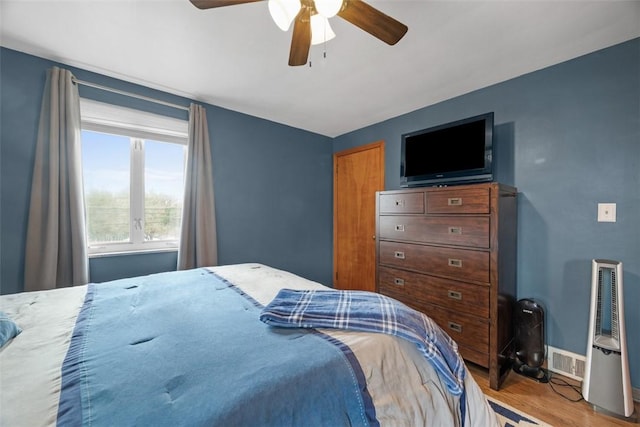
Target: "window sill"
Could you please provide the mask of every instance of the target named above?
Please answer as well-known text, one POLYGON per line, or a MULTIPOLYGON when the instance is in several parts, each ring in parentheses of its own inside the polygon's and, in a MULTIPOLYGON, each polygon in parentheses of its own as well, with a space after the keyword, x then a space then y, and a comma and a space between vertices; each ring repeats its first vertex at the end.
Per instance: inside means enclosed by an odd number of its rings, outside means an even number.
POLYGON ((156 248, 136 250, 124 251, 103 252, 99 253, 89 253, 88 256, 89 259, 95 258, 114 257, 124 256, 131 255, 138 255, 158 253, 173 252, 177 252, 179 248, 175 247, 169 247, 167 248, 156 248))

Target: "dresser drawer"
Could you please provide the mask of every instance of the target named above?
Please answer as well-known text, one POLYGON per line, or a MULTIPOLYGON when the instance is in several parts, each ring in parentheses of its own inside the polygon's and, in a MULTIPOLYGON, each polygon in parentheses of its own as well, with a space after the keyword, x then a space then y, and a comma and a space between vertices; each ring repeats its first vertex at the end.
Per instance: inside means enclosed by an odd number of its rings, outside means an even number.
POLYGON ((415 244, 384 241, 379 241, 379 263, 385 265, 420 272, 424 271, 437 276, 442 276, 469 281, 489 283, 489 252, 428 246, 415 244))
POLYGON ((379 230, 380 238, 396 240, 405 240, 418 242, 446 244, 482 248, 489 248, 489 233, 490 221, 489 217, 469 216, 403 216, 381 215, 379 219, 379 230))
POLYGON ((440 308, 435 306, 425 306, 422 311, 430 317, 453 339, 461 346, 467 347, 481 353, 488 353, 489 347, 489 323, 487 319, 480 319, 440 308))
POLYGON ((460 354, 464 359, 469 360, 481 366, 489 367, 489 326, 488 319, 477 318, 439 308, 430 304, 426 304, 411 298, 405 294, 398 297, 391 295, 387 295, 404 303, 408 306, 425 314, 434 320, 458 345, 460 354))
POLYGON ((415 192, 411 193, 401 193, 379 194, 379 213, 402 214, 421 214, 425 212, 425 196, 423 192, 415 192))
POLYGON ((444 191, 430 192, 427 195, 427 213, 432 214, 486 214, 490 213, 489 188, 473 188, 469 189, 445 190, 444 191))
POLYGON ((489 353, 484 352, 480 352, 474 349, 461 345, 459 345, 459 352, 464 359, 486 368, 489 368, 490 364, 489 363, 489 353))
POLYGON ((398 299, 405 299, 414 300, 424 304, 429 303, 460 312, 466 313, 485 318, 489 318, 489 286, 470 284, 432 276, 381 266, 378 272, 378 291, 383 294, 398 299))

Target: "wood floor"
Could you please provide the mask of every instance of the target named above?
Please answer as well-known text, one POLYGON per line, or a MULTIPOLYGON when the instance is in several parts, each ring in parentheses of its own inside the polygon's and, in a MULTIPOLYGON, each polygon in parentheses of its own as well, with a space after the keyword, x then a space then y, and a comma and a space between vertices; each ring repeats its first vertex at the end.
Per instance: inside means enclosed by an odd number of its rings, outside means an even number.
MULTIPOLYGON (((508 376, 500 390, 496 391, 489 388, 488 371, 468 362, 469 369, 485 394, 533 416, 555 427, 577 427, 630 426, 638 427, 640 424, 613 417, 594 411, 592 405, 582 400, 578 402, 572 402, 558 395, 549 384, 542 384, 512 372, 508 376)), ((555 389, 572 399, 581 399, 581 394, 568 387, 554 385, 555 389)), ((553 373, 554 378, 578 386, 578 382, 553 373)), ((635 412, 631 417, 636 417, 640 412, 640 403, 635 402, 635 412)))

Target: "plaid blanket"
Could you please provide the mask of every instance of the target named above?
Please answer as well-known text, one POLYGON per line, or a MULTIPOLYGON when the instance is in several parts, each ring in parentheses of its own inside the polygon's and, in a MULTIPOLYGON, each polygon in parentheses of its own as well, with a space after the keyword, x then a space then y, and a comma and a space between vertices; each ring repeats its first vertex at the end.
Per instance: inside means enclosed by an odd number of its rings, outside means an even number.
POLYGON ((308 290, 301 291, 286 289, 282 289, 276 296, 262 311, 260 320, 270 325, 284 327, 319 328, 329 328, 384 333, 400 337, 415 344, 427 360, 431 362, 451 393, 455 395, 462 395, 460 400, 462 420, 464 420, 465 410, 464 382, 465 368, 456 343, 428 316, 410 308, 396 300, 376 293, 363 291, 308 290))

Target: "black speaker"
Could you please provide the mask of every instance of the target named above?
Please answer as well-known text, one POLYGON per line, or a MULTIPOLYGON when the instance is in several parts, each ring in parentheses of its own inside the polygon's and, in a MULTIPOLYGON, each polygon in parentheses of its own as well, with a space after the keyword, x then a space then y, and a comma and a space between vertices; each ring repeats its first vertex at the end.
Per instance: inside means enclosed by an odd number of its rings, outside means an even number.
POLYGON ((548 378, 547 371, 542 368, 545 358, 544 335, 544 309, 540 304, 532 299, 521 299, 516 303, 514 317, 515 349, 515 358, 513 366, 513 371, 541 382, 548 382, 548 378))

